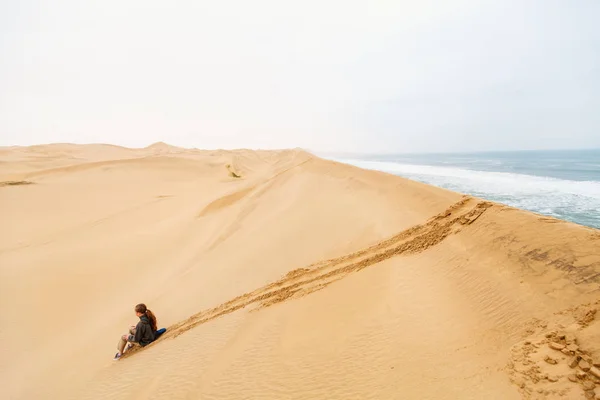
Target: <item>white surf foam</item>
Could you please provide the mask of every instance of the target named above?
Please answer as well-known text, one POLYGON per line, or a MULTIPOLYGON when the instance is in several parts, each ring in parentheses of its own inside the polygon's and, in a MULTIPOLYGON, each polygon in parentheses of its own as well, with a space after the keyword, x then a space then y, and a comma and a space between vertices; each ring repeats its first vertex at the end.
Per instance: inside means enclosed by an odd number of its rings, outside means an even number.
POLYGON ((406 164, 390 162, 368 161, 352 159, 336 159, 338 161, 354 165, 362 168, 383 171, 463 193, 469 194, 528 210, 565 219, 587 225, 600 227, 600 182, 594 181, 578 181, 511 173, 470 170, 453 167, 406 164))

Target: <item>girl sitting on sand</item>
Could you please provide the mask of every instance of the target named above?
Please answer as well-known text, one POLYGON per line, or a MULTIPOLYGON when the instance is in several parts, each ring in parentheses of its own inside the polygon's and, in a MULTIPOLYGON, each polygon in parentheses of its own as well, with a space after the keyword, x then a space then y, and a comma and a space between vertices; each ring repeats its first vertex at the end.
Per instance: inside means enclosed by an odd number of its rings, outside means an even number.
POLYGON ((117 352, 113 360, 118 360, 122 355, 125 349, 126 344, 129 342, 131 347, 135 344, 145 346, 149 344, 155 340, 155 333, 157 330, 157 320, 153 313, 147 308, 145 304, 139 304, 135 306, 135 314, 141 319, 135 327, 132 326, 129 331, 130 335, 123 335, 120 340, 118 346, 118 354, 117 352))

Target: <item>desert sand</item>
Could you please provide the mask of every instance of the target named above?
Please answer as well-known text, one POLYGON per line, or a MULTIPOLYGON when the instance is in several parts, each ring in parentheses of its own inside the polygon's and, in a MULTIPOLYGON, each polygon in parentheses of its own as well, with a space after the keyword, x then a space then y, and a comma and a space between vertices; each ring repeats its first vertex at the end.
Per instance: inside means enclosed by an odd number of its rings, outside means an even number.
POLYGON ((159 143, 142 150, 114 146, 58 144, 0 149, 0 399, 582 399, 600 396, 600 370, 593 365, 600 362, 600 236, 599 231, 455 193, 390 175, 324 160, 300 150, 272 151, 207 151, 179 148, 159 143), (118 339, 137 320, 132 307, 145 302, 168 332, 153 344, 113 362, 118 339))

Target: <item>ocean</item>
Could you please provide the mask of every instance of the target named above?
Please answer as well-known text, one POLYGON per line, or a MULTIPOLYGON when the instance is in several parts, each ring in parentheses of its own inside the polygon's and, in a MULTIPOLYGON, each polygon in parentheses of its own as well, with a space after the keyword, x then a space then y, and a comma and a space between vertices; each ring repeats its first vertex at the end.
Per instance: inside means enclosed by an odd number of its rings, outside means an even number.
POLYGON ((405 154, 324 156, 327 158, 364 168, 383 171, 418 181, 512 206, 537 213, 600 229, 600 149, 588 150, 535 151, 435 154, 405 154))

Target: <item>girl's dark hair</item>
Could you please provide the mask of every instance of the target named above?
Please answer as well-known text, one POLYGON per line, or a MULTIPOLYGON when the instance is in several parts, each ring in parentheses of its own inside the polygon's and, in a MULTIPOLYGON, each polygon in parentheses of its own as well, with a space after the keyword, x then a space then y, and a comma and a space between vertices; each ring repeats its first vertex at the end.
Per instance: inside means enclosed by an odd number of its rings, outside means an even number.
POLYGON ((147 308, 145 304, 142 303, 135 306, 135 311, 146 315, 150 322, 151 327, 153 331, 157 331, 157 321, 155 315, 148 309, 147 308))

